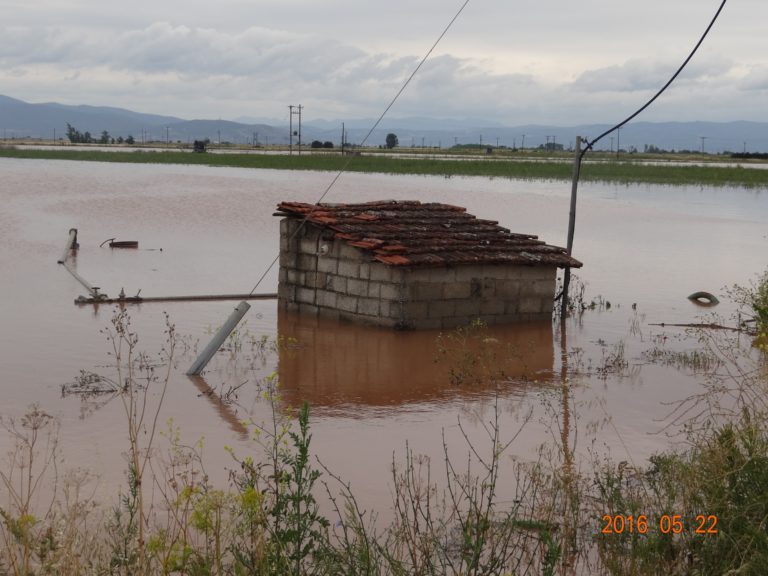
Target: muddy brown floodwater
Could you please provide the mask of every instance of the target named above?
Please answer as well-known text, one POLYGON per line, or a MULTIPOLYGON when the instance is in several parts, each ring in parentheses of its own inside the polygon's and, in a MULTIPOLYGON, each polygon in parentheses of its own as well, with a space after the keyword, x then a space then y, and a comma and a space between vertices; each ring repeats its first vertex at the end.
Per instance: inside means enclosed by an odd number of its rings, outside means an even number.
MULTIPOLYGON (((153 296, 249 292, 278 252, 278 219, 271 216, 279 200, 316 201, 334 176, 324 173, 0 159, 0 386, 3 418, 19 418, 33 402, 61 421, 60 446, 67 467, 87 468, 101 477, 97 493, 112 497, 125 478, 126 421, 118 397, 62 397, 61 388, 84 370, 108 375, 113 370, 106 335, 114 308, 73 305, 85 289, 57 263, 70 228, 78 228, 81 247, 74 263, 79 274, 108 294, 153 296), (139 250, 112 250, 99 244, 110 238, 139 241, 139 250)), ((493 328, 482 339, 500 360, 506 377, 499 389, 503 435, 512 436, 526 413, 532 415, 504 460, 532 458, 541 443, 557 441, 562 416, 562 348, 569 352, 571 421, 577 451, 597 444, 618 458, 637 462, 671 443, 660 431, 671 403, 699 390, 701 383, 688 372, 646 364, 640 355, 662 337, 686 346, 679 329, 655 327, 649 324, 697 321, 704 312, 685 297, 701 289, 722 296, 725 285, 745 284, 767 267, 768 199, 765 192, 725 188, 626 186, 586 183, 581 185, 574 255, 585 264, 580 273, 588 298, 611 303, 567 322, 565 343, 558 325, 543 323, 493 328), (628 364, 620 373, 595 370, 621 345, 628 364)), ((264 421, 270 414, 262 395, 266 376, 277 374, 284 406, 311 402, 314 450, 329 468, 346 480, 364 504, 385 510, 390 502, 389 467, 406 447, 441 459, 444 434, 453 455, 462 459, 467 452, 458 422, 473 441, 482 442, 483 426, 492 414, 496 389, 461 378, 463 362, 478 350, 437 332, 397 333, 277 313, 275 301, 255 301, 236 337, 216 357, 202 378, 187 378, 183 372, 237 303, 209 302, 150 304, 129 307, 141 350, 157 354, 163 345, 165 311, 181 336, 160 421, 173 420, 188 444, 204 437, 207 468, 214 481, 223 482, 232 463, 223 446, 230 445, 240 454, 257 452, 242 421, 264 421)), ((557 182, 346 174, 325 200, 333 203, 403 198, 463 205, 479 217, 494 219, 515 232, 537 234, 549 244, 564 245, 567 222, 569 185, 557 182)), ((256 291, 276 292, 277 271, 272 269, 256 291)), ((0 453, 5 454, 11 439, 0 434, 0 453)), ((733 309, 726 300, 716 311, 728 315, 733 309)))

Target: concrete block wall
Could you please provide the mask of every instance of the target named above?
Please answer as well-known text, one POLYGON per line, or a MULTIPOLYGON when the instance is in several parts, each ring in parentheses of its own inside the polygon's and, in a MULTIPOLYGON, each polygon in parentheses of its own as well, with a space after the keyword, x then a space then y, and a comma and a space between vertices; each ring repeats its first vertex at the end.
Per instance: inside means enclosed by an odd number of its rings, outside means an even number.
POLYGON ((281 246, 278 296, 280 306, 291 311, 401 329, 443 329, 467 324, 478 318, 490 324, 547 319, 551 317, 555 287, 556 268, 544 266, 468 265, 442 268, 416 269, 392 267, 373 260, 367 252, 335 239, 332 234, 310 224, 306 225, 293 237, 301 224, 299 220, 285 219, 281 222, 281 246))
POLYGON ((395 328, 399 327, 400 302, 405 298, 404 270, 386 266, 373 260, 362 250, 350 246, 309 223, 293 238, 294 233, 300 225, 300 221, 285 219, 281 223, 281 239, 280 272, 278 292, 279 304, 287 310, 303 313, 395 328))

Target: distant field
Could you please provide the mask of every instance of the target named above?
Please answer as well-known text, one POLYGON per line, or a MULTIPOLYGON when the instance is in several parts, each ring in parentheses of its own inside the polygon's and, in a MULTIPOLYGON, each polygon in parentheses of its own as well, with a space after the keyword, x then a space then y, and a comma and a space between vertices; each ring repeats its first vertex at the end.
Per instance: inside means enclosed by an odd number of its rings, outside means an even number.
MULTIPOLYGON (((300 155, 249 153, 208 153, 198 154, 181 151, 151 151, 117 152, 80 149, 48 150, 0 148, 0 157, 15 158, 134 163, 189 164, 260 169, 335 171, 343 170, 355 172, 452 176, 483 176, 515 179, 568 180, 572 179, 572 167, 568 154, 555 158, 540 158, 527 152, 516 155, 483 156, 455 158, 425 154, 421 157, 400 157, 396 155, 377 153, 348 156, 336 154, 318 154, 305 151, 300 155)), ((698 165, 679 162, 668 162, 657 164, 643 164, 642 160, 654 160, 637 155, 628 156, 619 161, 596 154, 588 157, 582 168, 582 180, 624 183, 647 183, 677 185, 737 186, 755 188, 768 188, 768 170, 738 166, 698 165)))

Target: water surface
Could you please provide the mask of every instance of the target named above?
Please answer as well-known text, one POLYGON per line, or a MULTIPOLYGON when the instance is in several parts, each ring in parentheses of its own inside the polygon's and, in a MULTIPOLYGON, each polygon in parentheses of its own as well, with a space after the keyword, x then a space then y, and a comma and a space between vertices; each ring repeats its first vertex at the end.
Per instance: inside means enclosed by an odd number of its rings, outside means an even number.
MULTIPOLYGON (((126 437, 122 405, 117 398, 85 401, 60 395, 62 385, 73 381, 81 369, 103 373, 112 371, 106 334, 114 308, 73 305, 85 289, 58 264, 70 227, 78 228, 81 247, 74 262, 78 273, 107 293, 150 296, 250 292, 278 253, 278 219, 271 215, 280 200, 315 201, 329 185, 333 174, 161 165, 133 165, 0 159, 0 317, 1 415, 18 418, 32 402, 61 419, 61 447, 68 466, 89 468, 101 474, 105 493, 123 480, 126 437), (112 237, 140 242, 140 250, 110 250, 99 243, 112 237)), ((271 372, 279 377, 283 404, 296 406, 307 399, 313 407, 313 443, 318 455, 368 502, 386 506, 390 494, 386 480, 393 453, 401 454, 406 443, 439 459, 444 436, 463 455, 460 423, 479 442, 495 401, 495 386, 456 382, 451 370, 462 356, 454 341, 451 355, 442 354, 438 332, 398 333, 276 313, 276 301, 254 301, 238 336, 239 351, 220 352, 202 379, 188 379, 183 372, 237 302, 145 304, 129 308, 141 349, 155 354, 161 349, 166 311, 182 337, 160 419, 172 418, 190 443, 204 436, 209 473, 223 483, 230 461, 223 447, 230 444, 241 453, 256 451, 241 422, 268 418, 269 411, 260 395, 271 372), (260 344, 261 335, 291 343, 277 353, 260 344)), ((768 264, 768 201, 764 191, 694 187, 624 186, 584 183, 580 190, 574 255, 585 264, 580 274, 588 295, 612 304, 568 322, 565 345, 573 371, 581 358, 581 375, 574 373, 569 394, 582 447, 590 446, 589 424, 610 419, 597 438, 621 459, 641 459, 669 445, 669 438, 657 433, 672 402, 701 389, 696 377, 670 368, 642 365, 641 354, 658 336, 679 334, 650 324, 696 321, 703 311, 685 299, 692 291, 705 290, 721 295, 723 286, 748 282, 768 264), (633 370, 596 377, 593 368, 622 340, 633 370)), ((325 199, 330 202, 412 199, 462 205, 479 217, 494 219, 515 232, 537 234, 550 244, 565 244, 570 186, 559 182, 527 182, 498 179, 346 174, 325 199)), ((558 325, 538 324, 494 328, 489 334, 505 373, 500 396, 504 433, 512 434, 529 408, 534 415, 511 449, 510 457, 531 458, 537 446, 558 436, 553 426, 561 417, 562 340, 558 325)), ((276 292, 277 274, 273 268, 256 291, 276 292)), ((1 436, 0 451, 5 454, 9 439, 1 436)), ((732 308, 726 301, 718 310, 727 314, 732 308)))

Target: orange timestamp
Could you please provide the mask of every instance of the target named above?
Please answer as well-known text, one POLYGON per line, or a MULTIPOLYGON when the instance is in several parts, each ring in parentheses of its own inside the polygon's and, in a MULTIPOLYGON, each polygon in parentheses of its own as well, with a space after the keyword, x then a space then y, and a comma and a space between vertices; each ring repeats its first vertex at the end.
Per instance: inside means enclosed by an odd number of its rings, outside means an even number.
POLYGON ((716 515, 696 515, 692 523, 687 521, 682 515, 664 514, 655 519, 650 519, 645 515, 613 515, 607 514, 602 516, 602 534, 646 534, 653 529, 665 534, 680 534, 688 529, 699 535, 718 535, 718 519, 716 515))

